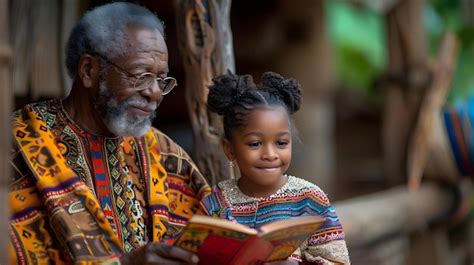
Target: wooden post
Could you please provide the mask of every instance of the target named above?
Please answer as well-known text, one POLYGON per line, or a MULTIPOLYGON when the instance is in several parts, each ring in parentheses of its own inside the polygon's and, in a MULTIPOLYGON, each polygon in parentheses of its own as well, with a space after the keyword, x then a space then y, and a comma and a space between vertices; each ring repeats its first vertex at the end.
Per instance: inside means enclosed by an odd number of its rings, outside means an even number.
POLYGON ((62 82, 61 69, 63 64, 61 60, 63 52, 60 45, 61 32, 60 32, 62 5, 60 0, 47 0, 39 1, 19 0, 17 1, 11 1, 11 34, 13 53, 12 64, 13 68, 12 83, 15 95, 25 96, 29 96, 29 100, 36 100, 41 97, 60 97, 64 95, 64 87, 62 82))
MULTIPOLYGON (((81 2, 80 0, 69 0, 67 1, 62 1, 61 6, 62 7, 60 21, 60 55, 57 55, 60 57, 60 61, 65 62, 66 58, 65 49, 66 51, 66 46, 70 33, 80 17, 81 11, 84 12, 84 10, 81 10, 81 3, 83 6, 85 2, 81 2)), ((61 80, 64 90, 64 95, 69 95, 70 90, 72 86, 72 79, 68 76, 66 65, 63 63, 60 65, 61 69, 61 80)))
POLYGON ((473 24, 474 26, 474 1, 472 0, 461 0, 462 10, 462 12, 465 23, 467 23, 472 26, 473 24))
POLYGON ((418 189, 428 158, 429 151, 433 151, 434 158, 440 157, 431 167, 443 174, 442 178, 447 181, 456 182, 455 173, 454 165, 447 163, 449 162, 453 163, 454 159, 448 159, 449 149, 443 151, 441 148, 447 144, 442 145, 442 140, 447 141, 446 137, 435 138, 440 131, 444 131, 443 125, 439 120, 448 92, 450 89, 454 71, 457 60, 459 45, 454 33, 446 33, 443 38, 438 53, 438 57, 433 69, 434 77, 431 85, 425 92, 420 107, 416 125, 409 142, 407 160, 408 187, 413 190, 418 189), (436 149, 432 147, 440 146, 436 149), (440 126, 437 129, 436 125, 440 126))
POLYGON ((211 185, 230 177, 230 169, 220 144, 220 139, 222 135, 222 123, 221 118, 213 113, 209 113, 206 107, 208 88, 212 83, 212 78, 223 73, 228 70, 234 72, 234 67, 232 39, 229 18, 231 0, 175 0, 176 19, 179 47, 183 57, 183 62, 186 75, 186 98, 194 135, 194 158, 199 168, 211 185))
POLYGON ((11 149, 10 141, 11 135, 10 123, 12 98, 11 79, 11 49, 9 43, 9 27, 8 0, 0 0, 0 92, 1 94, 0 99, 1 103, 0 110, 0 173, 0 235, 2 235, 0 238, 0 264, 9 264, 8 258, 9 235, 9 216, 10 216, 8 195, 10 182, 10 174, 9 153, 11 149))
POLYGON ((404 182, 406 178, 406 158, 408 138, 414 124, 419 106, 422 93, 430 83, 430 73, 427 63, 427 58, 423 23, 422 16, 423 0, 401 0, 388 13, 386 17, 388 52, 389 56, 388 75, 383 81, 384 97, 383 123, 382 133, 385 171, 388 183, 392 185, 404 182))
POLYGON ((30 75, 31 63, 33 59, 33 53, 36 35, 40 32, 36 30, 39 13, 39 6, 41 5, 40 1, 18 0, 20 1, 11 1, 10 9, 11 15, 10 21, 12 48, 13 52, 11 60, 12 60, 12 88, 13 92, 16 96, 27 97, 30 93, 30 75))

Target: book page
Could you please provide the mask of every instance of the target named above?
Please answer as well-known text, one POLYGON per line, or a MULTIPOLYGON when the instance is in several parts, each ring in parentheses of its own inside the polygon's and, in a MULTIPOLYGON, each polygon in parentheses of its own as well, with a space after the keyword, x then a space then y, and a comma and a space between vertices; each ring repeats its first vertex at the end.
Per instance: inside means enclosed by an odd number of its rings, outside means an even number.
POLYGON ((324 217, 318 216, 300 216, 302 217, 298 217, 276 221, 262 226, 259 230, 259 234, 263 237, 267 234, 271 233, 275 231, 282 230, 284 229, 286 233, 288 231, 285 229, 290 229, 291 231, 291 227, 300 226, 305 226, 314 224, 318 224, 322 225, 324 223, 325 219, 324 217))
POLYGON ((259 236, 271 242, 275 247, 267 259, 267 262, 286 259, 290 255, 308 238, 325 222, 325 218, 318 216, 306 216, 302 217, 298 217, 291 219, 287 219, 268 224, 261 227, 259 236))
POLYGON ((253 229, 241 224, 230 221, 229 220, 213 218, 208 216, 200 215, 194 215, 189 221, 189 223, 192 223, 206 225, 210 227, 220 228, 222 230, 230 230, 251 235, 255 235, 259 232, 257 230, 253 229))

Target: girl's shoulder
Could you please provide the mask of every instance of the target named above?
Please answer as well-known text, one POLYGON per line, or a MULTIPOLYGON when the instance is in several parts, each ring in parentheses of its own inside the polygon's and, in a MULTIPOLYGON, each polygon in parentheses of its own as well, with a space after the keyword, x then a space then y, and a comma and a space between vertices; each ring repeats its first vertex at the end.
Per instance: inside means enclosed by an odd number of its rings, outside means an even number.
POLYGON ((219 182, 215 185, 212 188, 212 193, 211 191, 212 197, 216 200, 218 200, 228 205, 232 205, 235 203, 233 200, 234 197, 241 197, 242 194, 239 188, 235 179, 228 179, 219 182))
POLYGON ((326 193, 317 185, 311 182, 301 178, 292 175, 288 175, 288 180, 286 184, 282 187, 280 191, 281 193, 300 194, 304 196, 310 196, 318 198, 318 201, 329 204, 329 200, 326 193))
POLYGON ((222 197, 223 193, 223 191, 220 187, 220 182, 217 184, 212 186, 211 188, 211 192, 209 197, 214 199, 218 199, 218 198, 222 197))
POLYGON ((319 186, 309 181, 295 176, 289 175, 287 175, 288 179, 287 183, 282 187, 285 187, 286 185, 286 189, 293 190, 305 190, 309 191, 309 190, 318 192, 319 193, 325 193, 319 186))
POLYGON ((216 189, 221 190, 225 190, 232 189, 236 187, 237 187, 236 180, 234 179, 226 179, 228 180, 224 180, 217 183, 217 185, 214 185, 213 190, 216 189))
POLYGON ((234 179, 230 179, 219 182, 216 188, 216 192, 220 192, 219 193, 229 206, 232 206, 246 204, 255 202, 259 200, 258 198, 251 197, 244 194, 240 189, 237 184, 237 181, 234 179))
POLYGON ((228 214, 227 211, 228 207, 229 209, 229 205, 223 194, 222 190, 219 189, 218 185, 214 185, 212 188, 212 192, 207 195, 206 197, 201 200, 201 205, 207 215, 220 218, 227 219, 228 214))

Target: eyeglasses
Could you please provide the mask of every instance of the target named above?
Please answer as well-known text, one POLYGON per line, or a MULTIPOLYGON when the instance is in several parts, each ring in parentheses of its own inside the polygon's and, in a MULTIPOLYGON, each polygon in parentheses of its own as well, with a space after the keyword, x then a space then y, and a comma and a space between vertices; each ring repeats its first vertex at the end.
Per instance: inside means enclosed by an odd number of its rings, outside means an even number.
POLYGON ((123 73, 130 77, 135 78, 134 85, 134 90, 138 91, 142 91, 149 88, 153 86, 155 81, 156 81, 161 91, 161 95, 166 95, 170 93, 177 85, 177 80, 172 77, 168 77, 164 78, 158 77, 153 73, 147 72, 137 75, 131 73, 109 60, 104 56, 97 53, 93 53, 119 70, 123 73))

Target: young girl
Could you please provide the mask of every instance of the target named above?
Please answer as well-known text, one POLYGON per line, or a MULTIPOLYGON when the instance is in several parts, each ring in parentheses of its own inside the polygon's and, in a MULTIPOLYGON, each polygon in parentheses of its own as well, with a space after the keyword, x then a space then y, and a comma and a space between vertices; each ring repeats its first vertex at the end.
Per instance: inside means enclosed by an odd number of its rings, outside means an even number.
POLYGON ((261 85, 255 85, 250 75, 239 76, 229 73, 216 78, 208 94, 208 109, 223 116, 224 130, 223 149, 232 166, 238 166, 241 176, 238 180, 232 179, 220 182, 213 190, 212 195, 201 201, 208 215, 235 221, 253 228, 258 228, 265 224, 273 221, 307 215, 321 215, 327 219, 320 229, 305 242, 286 262, 292 264, 302 262, 321 264, 346 263, 350 262, 341 224, 325 193, 317 186, 305 180, 286 174, 291 161, 293 125, 290 116, 300 108, 301 92, 299 84, 293 79, 286 79, 273 72, 263 73, 261 85))

